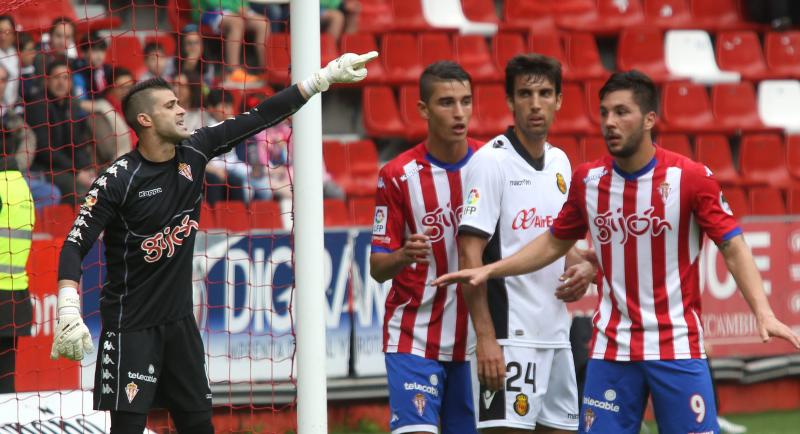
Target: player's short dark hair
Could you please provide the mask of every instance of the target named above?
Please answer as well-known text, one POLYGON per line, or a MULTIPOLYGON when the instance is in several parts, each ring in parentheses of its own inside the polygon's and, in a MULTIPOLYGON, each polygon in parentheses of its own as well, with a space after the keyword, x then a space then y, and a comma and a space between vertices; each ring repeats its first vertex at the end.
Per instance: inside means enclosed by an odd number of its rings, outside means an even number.
POLYGON ((74 20, 66 16, 60 16, 55 18, 51 21, 50 30, 51 34, 59 25, 66 24, 70 25, 74 33, 76 28, 74 20))
POLYGON ((513 98, 515 84, 517 76, 528 75, 547 79, 554 85, 556 94, 561 94, 562 82, 562 68, 559 61, 551 57, 535 53, 530 54, 521 54, 514 57, 508 61, 505 70, 505 91, 508 98, 513 98))
POLYGON ((654 82, 645 74, 637 70, 632 70, 623 72, 615 72, 611 76, 605 83, 598 93, 601 100, 609 93, 622 90, 628 90, 632 91, 634 100, 637 104, 644 115, 650 112, 658 114, 659 102, 659 97, 654 82))
POLYGON ((221 103, 226 103, 233 104, 233 96, 231 92, 225 89, 216 88, 209 91, 208 95, 204 99, 204 106, 207 108, 215 107, 221 103))
POLYGON ((146 43, 143 50, 143 54, 146 56, 157 51, 160 51, 165 53, 166 51, 162 44, 158 42, 154 41, 153 41, 146 43))
POLYGON ((437 82, 454 80, 461 82, 465 81, 471 84, 471 77, 458 63, 451 61, 437 61, 427 66, 421 75, 419 81, 420 95, 420 99, 425 102, 429 100, 433 92, 433 84, 437 82))
POLYGON ((152 102, 150 97, 153 91, 161 89, 172 90, 172 88, 168 82, 160 77, 156 77, 138 83, 133 85, 129 91, 122 99, 122 110, 126 121, 131 128, 139 135, 143 127, 137 121, 138 114, 143 113, 149 113, 152 109, 152 102))

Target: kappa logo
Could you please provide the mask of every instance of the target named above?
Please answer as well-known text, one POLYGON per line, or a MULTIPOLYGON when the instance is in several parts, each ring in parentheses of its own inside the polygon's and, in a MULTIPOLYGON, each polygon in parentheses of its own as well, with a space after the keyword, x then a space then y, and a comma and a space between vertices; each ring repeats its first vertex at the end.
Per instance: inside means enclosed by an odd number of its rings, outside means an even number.
POLYGON ((608 170, 606 168, 602 168, 604 169, 599 173, 598 173, 584 177, 583 180, 584 184, 601 179, 604 176, 608 174, 608 170))
POLYGON ((76 227, 77 228, 74 228, 69 232, 67 240, 72 242, 79 243, 78 239, 82 241, 82 233, 80 229, 76 227))
POLYGON ((489 409, 494 398, 496 394, 496 391, 485 390, 482 395, 482 399, 483 403, 485 409, 489 409))
POLYGON ((102 383, 102 394, 113 394, 114 392, 114 391, 109 385, 104 383, 103 385, 102 383))
POLYGON ((107 185, 107 177, 104 175, 100 177, 95 181, 96 185, 97 185, 102 188, 105 189, 107 185))
POLYGON ((116 349, 114 347, 111 341, 105 341, 104 344, 104 350, 108 351, 112 351, 116 349))
POLYGON ((75 227, 79 227, 83 226, 84 227, 88 227, 88 224, 85 219, 84 216, 80 215, 75 219, 74 225, 75 227))
POLYGON ((141 248, 145 253, 144 260, 149 263, 159 262, 165 250, 168 258, 173 256, 176 251, 176 246, 181 246, 184 240, 190 237, 192 230, 197 230, 199 226, 197 221, 191 220, 189 215, 185 215, 180 224, 173 227, 168 227, 141 242, 141 248))
POLYGON ((161 193, 163 191, 161 187, 158 187, 153 189, 140 191, 138 193, 138 197, 140 198, 151 197, 161 193))
POLYGON ((104 380, 113 379, 115 378, 107 369, 103 369, 102 372, 102 379, 104 380))
POLYGON ((188 164, 182 162, 178 164, 178 173, 190 181, 194 181, 193 180, 191 169, 191 166, 188 164))
POLYGON ((111 358, 108 354, 109 353, 104 353, 103 355, 102 364, 106 365, 111 364, 109 365, 113 365, 115 364, 111 358))
POLYGON ((408 170, 407 171, 407 172, 400 176, 400 180, 404 182, 416 175, 422 170, 425 168, 421 164, 417 164, 417 166, 408 170))

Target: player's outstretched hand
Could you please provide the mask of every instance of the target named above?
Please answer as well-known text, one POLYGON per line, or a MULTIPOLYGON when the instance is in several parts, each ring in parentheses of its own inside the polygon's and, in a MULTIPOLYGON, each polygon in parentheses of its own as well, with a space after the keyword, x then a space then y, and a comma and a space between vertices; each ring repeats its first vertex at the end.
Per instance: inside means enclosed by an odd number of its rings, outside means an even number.
POLYGON ((477 365, 477 375, 480 383, 484 385, 489 391, 496 391, 504 389, 506 366, 504 359, 503 351, 496 339, 485 339, 479 338, 477 341, 476 351, 477 365))
POLYGON ((439 277, 430 283, 431 286, 446 286, 455 283, 466 283, 473 286, 479 286, 485 283, 489 277, 489 272, 488 267, 484 266, 479 268, 466 269, 451 273, 448 273, 439 277))
POLYGON ((576 301, 583 297, 587 291, 589 286, 594 280, 596 276, 596 268, 592 263, 584 261, 568 267, 559 279, 563 283, 557 287, 555 296, 559 299, 567 303, 576 301))
POLYGON ((758 319, 759 334, 763 342, 768 342, 771 337, 778 337, 788 341, 798 350, 800 350, 800 337, 792 331, 793 330, 780 321, 773 315, 758 319))
POLYGON ((378 52, 372 51, 364 54, 346 53, 331 62, 317 73, 313 77, 318 91, 326 91, 332 83, 351 83, 358 82, 366 78, 368 72, 366 64, 378 57, 378 52))
POLYGON ((85 354, 92 353, 94 350, 90 333, 87 327, 84 323, 80 315, 80 301, 76 288, 62 288, 59 290, 58 307, 58 321, 54 335, 54 339, 51 351, 51 358, 55 360, 62 356, 71 360, 82 360, 85 354))

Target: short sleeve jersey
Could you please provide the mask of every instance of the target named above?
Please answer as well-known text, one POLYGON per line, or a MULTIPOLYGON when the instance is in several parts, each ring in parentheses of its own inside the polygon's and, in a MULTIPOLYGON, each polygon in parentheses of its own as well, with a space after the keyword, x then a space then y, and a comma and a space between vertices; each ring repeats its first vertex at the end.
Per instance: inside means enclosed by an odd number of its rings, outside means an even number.
POLYGON ((402 247, 410 235, 428 231, 433 253, 428 264, 417 264, 405 267, 393 278, 391 290, 387 296, 384 323, 384 351, 388 353, 408 353, 435 360, 446 361, 464 361, 473 348, 473 338, 467 307, 463 298, 460 285, 434 287, 427 284, 437 277, 458 269, 456 233, 462 209, 462 188, 464 168, 481 143, 468 139, 468 154, 459 163, 449 164, 438 161, 428 153, 426 146, 422 143, 396 157, 381 169, 377 187, 372 244, 372 253, 390 253, 402 247))
POLYGON ((610 156, 580 166, 576 169, 568 200, 551 229, 552 234, 561 239, 582 239, 589 230, 602 273, 601 296, 597 313, 594 318, 592 358, 622 361, 704 358, 698 264, 703 233, 719 244, 738 235, 741 231, 711 171, 702 165, 678 154, 657 147, 653 160, 636 173, 627 173, 618 168, 610 156))
MULTIPOLYGON (((468 166, 464 188, 465 206, 458 233, 469 233, 490 239, 482 257, 485 264, 494 262, 513 254, 533 239, 549 229, 566 199, 571 177, 571 166, 565 152, 548 143, 544 144, 544 163, 537 163, 518 140, 512 129, 493 139, 478 152, 468 166)), ((488 304, 499 344, 543 348, 568 348, 570 319, 564 303, 554 297, 556 287, 560 285, 559 278, 563 273, 565 262, 562 258, 534 273, 500 279, 491 279, 488 283, 488 304)))

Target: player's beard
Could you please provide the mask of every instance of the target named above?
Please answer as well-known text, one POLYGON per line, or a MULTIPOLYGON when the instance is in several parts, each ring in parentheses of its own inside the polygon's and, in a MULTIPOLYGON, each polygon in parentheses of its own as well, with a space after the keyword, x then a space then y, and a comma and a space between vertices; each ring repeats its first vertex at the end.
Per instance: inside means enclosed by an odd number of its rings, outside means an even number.
POLYGON ((607 143, 609 154, 617 158, 628 158, 635 154, 640 148, 645 132, 643 126, 643 122, 636 130, 632 132, 628 139, 623 142, 620 147, 614 150, 607 143))

